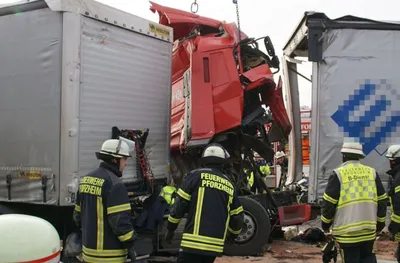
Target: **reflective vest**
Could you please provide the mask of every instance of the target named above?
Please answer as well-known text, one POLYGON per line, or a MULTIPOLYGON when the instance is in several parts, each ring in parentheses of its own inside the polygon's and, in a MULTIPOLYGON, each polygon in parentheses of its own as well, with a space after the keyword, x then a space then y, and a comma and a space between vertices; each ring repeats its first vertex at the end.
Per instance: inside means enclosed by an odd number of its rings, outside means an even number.
POLYGON ((170 205, 174 204, 175 198, 174 200, 173 195, 176 191, 176 188, 173 186, 166 186, 164 187, 163 187, 160 193, 160 197, 161 195, 166 201, 169 205, 170 205))
POLYGON ((373 168, 363 165, 358 162, 346 162, 340 167, 334 170, 338 177, 341 186, 339 199, 332 229, 332 234, 336 236, 336 240, 340 243, 356 243, 365 241, 374 240, 376 236, 377 210, 377 190, 375 181, 376 173, 373 168))

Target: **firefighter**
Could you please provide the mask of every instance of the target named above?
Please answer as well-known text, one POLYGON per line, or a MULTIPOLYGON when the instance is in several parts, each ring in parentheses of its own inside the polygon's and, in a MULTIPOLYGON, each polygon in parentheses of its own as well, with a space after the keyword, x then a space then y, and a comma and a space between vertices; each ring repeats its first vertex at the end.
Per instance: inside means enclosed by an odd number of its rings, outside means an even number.
POLYGON ((59 234, 53 226, 47 221, 41 218, 27 215, 17 214, 10 214, 6 215, 0 215, 0 231, 1 235, 0 242, 0 262, 32 262, 49 263, 60 262, 61 247, 59 234))
POLYGON ((391 145, 388 149, 386 156, 390 162, 390 168, 392 169, 387 172, 391 177, 392 181, 392 185, 389 189, 389 193, 391 208, 391 221, 388 228, 390 232, 394 235, 395 239, 398 243, 398 247, 396 253, 396 257, 398 262, 400 262, 400 175, 400 145, 391 145))
POLYGON ((279 165, 283 168, 287 168, 288 166, 288 159, 286 158, 286 154, 282 151, 278 151, 275 155, 276 163, 279 165))
POLYGON ((288 158, 287 160, 286 155, 283 151, 279 151, 275 154, 276 164, 280 166, 281 170, 280 174, 281 174, 279 183, 278 188, 284 190, 286 189, 286 184, 288 168, 288 158))
POLYGON ((243 208, 240 203, 233 184, 223 171, 223 166, 228 163, 229 154, 221 145, 213 143, 207 146, 202 153, 202 162, 206 168, 197 169, 188 173, 178 191, 168 219, 167 233, 165 238, 168 243, 172 240, 173 234, 183 216, 187 211, 188 215, 182 239, 180 252, 178 256, 178 263, 213 263, 217 256, 222 256, 225 240, 232 242, 240 234, 243 221, 243 208))
POLYGON ((128 144, 120 140, 112 139, 104 142, 99 152, 96 152, 96 157, 102 161, 97 169, 82 178, 80 182, 74 213, 74 220, 78 227, 82 228, 82 242, 83 260, 88 263, 107 262, 119 263, 125 262, 127 255, 134 263, 136 255, 133 245, 135 236, 133 226, 131 220, 131 207, 127 191, 120 178, 127 162, 127 158, 131 157, 128 144))
MULTIPOLYGON (((261 158, 261 156, 257 153, 255 153, 254 156, 254 160, 256 164, 256 167, 259 168, 259 169, 261 173, 261 177, 262 177, 265 184, 267 184, 267 176, 270 175, 270 167, 266 162, 265 160, 261 158)), ((244 169, 244 172, 249 175, 247 175, 247 180, 249 189, 253 190, 254 180, 254 172, 252 171, 250 172, 246 169, 244 169)))
POLYGON ((376 257, 373 251, 374 242, 376 237, 376 233, 382 230, 385 225, 385 221, 387 201, 387 195, 377 172, 372 168, 360 163, 360 160, 365 156, 362 149, 362 145, 358 143, 347 143, 346 141, 341 149, 343 164, 336 168, 329 177, 327 186, 323 196, 322 211, 321 217, 323 230, 327 233, 332 225, 332 233, 340 247, 343 262, 350 263, 356 263, 361 262, 365 263, 376 262, 376 257))

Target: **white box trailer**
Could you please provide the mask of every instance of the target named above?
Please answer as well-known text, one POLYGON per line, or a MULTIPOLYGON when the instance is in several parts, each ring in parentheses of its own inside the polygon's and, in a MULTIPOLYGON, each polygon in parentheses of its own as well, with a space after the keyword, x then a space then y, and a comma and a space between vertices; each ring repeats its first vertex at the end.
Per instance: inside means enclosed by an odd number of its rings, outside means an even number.
MULTIPOLYGON (((170 119, 172 52, 173 30, 169 28, 90 0, 42 0, 2 6, 0 12, 0 199, 0 214, 4 212, 5 207, 15 211, 14 203, 43 204, 57 206, 72 206, 80 177, 99 166, 95 154, 104 140, 111 138, 111 128, 115 126, 126 129, 150 129, 146 145, 149 160, 155 179, 168 177, 170 129, 170 119)), ((133 181, 137 175, 133 158, 123 176, 123 181, 133 181)))
MULTIPOLYGON (((398 64, 400 60, 400 23, 375 21, 351 16, 347 16, 332 20, 322 13, 307 12, 284 48, 285 71, 288 91, 290 113, 293 125, 300 128, 300 108, 294 107, 299 103, 296 64, 300 62, 296 57, 307 57, 312 63, 312 118, 309 191, 309 202, 321 200, 329 177, 333 169, 342 163, 340 150, 344 139, 362 142, 366 158, 361 162, 377 169, 381 176, 382 181, 387 185, 388 177, 386 173, 390 166, 384 155, 391 143, 400 143, 400 78, 398 71, 398 64)), ((296 164, 301 163, 301 149, 292 144, 293 149, 296 153, 296 164)), ((292 169, 292 178, 300 179, 300 169, 292 169)), ((300 139, 293 136, 294 141, 300 139)))

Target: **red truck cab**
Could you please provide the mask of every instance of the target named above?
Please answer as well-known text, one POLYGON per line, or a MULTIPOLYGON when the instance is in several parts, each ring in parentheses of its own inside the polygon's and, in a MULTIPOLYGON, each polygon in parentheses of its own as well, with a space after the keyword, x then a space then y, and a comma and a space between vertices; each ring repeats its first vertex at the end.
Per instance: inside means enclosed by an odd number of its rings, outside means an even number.
MULTIPOLYGON (((152 2, 151 11, 159 13, 159 23, 173 28, 174 34, 172 85, 171 150, 183 150, 188 147, 204 145, 211 141, 216 135, 237 129, 260 118, 262 106, 269 107, 273 116, 273 120, 282 132, 284 138, 290 132, 291 126, 282 100, 282 80, 275 84, 271 67, 279 67, 279 61, 274 54, 272 58, 259 51, 257 42, 248 38, 242 31, 239 38, 239 31, 235 23, 226 23, 180 10, 162 6, 152 2)), ((257 129, 250 129, 245 133, 255 136, 257 129)))

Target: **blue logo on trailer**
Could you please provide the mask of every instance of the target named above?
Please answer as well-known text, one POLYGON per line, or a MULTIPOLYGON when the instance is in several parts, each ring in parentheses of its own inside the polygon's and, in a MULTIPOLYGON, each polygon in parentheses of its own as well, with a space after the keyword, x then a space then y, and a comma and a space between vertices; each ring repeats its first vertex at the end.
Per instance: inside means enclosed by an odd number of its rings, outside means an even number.
POLYGON ((331 117, 343 131, 344 136, 358 139, 363 146, 363 150, 366 155, 375 150, 378 154, 382 155, 385 153, 380 153, 375 149, 379 145, 386 142, 397 129, 400 124, 400 96, 388 80, 365 80, 359 87, 338 109, 331 117))

